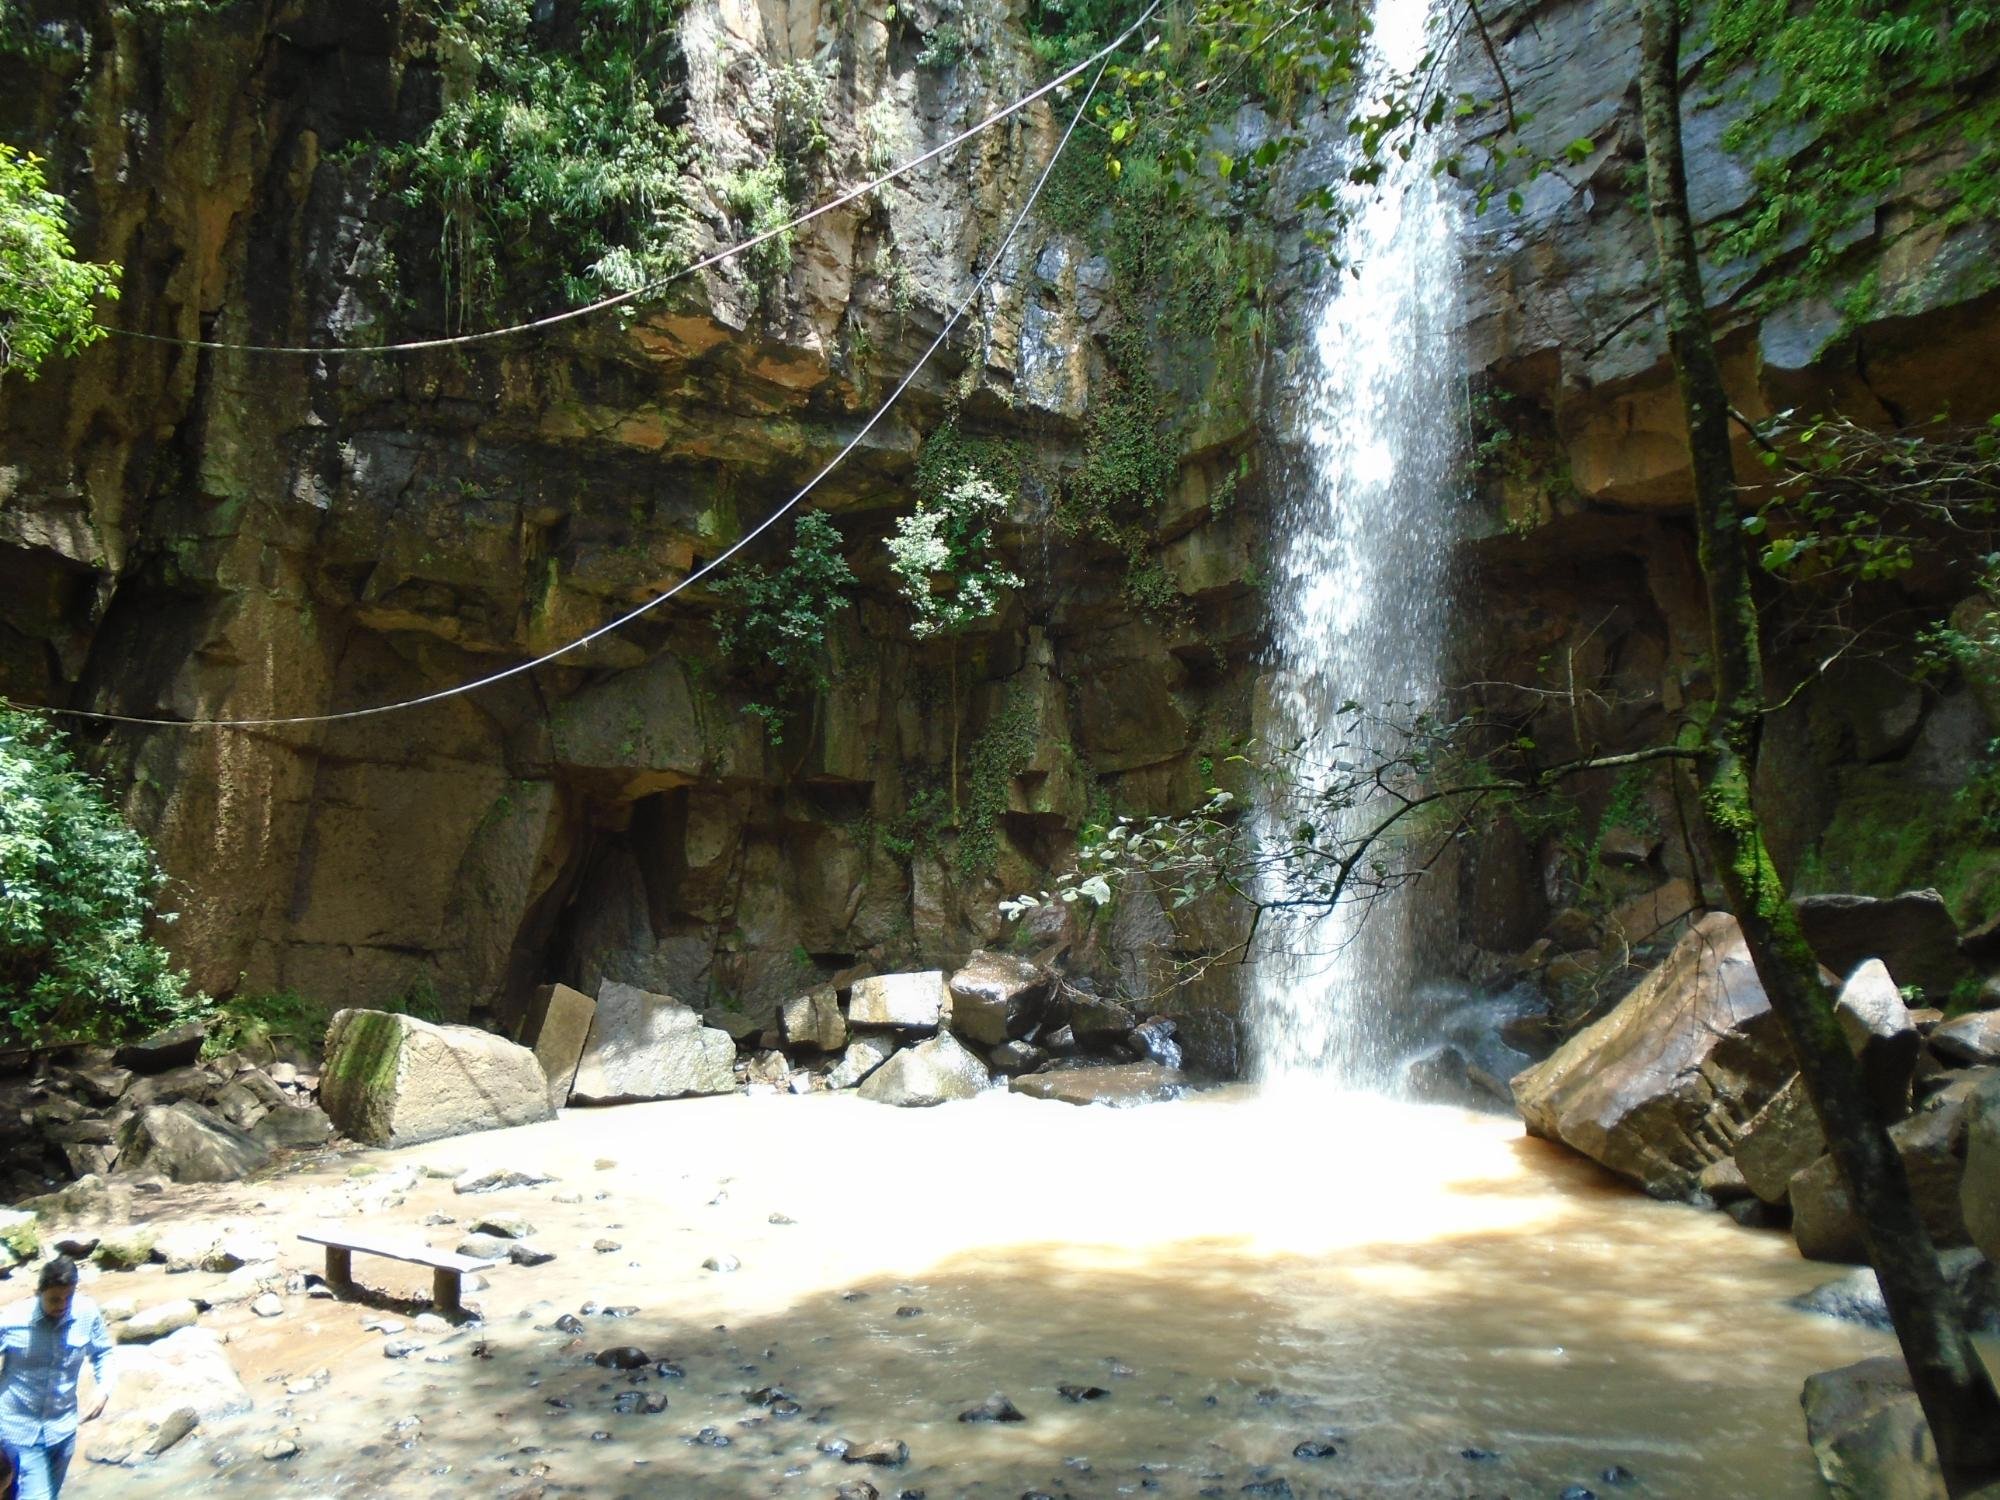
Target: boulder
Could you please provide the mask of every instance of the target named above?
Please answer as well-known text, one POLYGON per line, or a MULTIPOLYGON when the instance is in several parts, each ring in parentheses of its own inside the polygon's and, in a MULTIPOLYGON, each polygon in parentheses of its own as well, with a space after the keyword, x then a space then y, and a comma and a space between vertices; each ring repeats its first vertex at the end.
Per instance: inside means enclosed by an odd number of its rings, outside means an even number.
POLYGON ((847 1020, 855 1027, 883 1027, 912 1032, 936 1031, 949 1011, 951 999, 942 970, 880 975, 856 980, 851 989, 847 1020))
POLYGON ((552 1119, 546 1078, 532 1052, 503 1038, 469 1026, 441 1025, 382 1011, 349 1009, 336 1013, 328 1028, 320 1100, 332 1122, 345 1136, 370 1145, 399 1148, 475 1131, 552 1119))
POLYGON ((1909 1113, 1913 1075, 1923 1041, 1887 967, 1880 959, 1869 959, 1854 970, 1837 994, 1836 1015, 1850 1047, 1861 1062, 1868 1089, 1882 1120, 1894 1121, 1909 1113))
POLYGON ((133 1191, 129 1183, 108 1180, 95 1174, 87 1174, 53 1193, 22 1200, 18 1208, 36 1213, 46 1222, 74 1225, 79 1223, 122 1221, 130 1217, 133 1191))
POLYGON ((861 1083, 886 1062, 895 1051, 893 1043, 881 1037, 861 1036, 849 1042, 838 1063, 824 1076, 829 1089, 850 1089, 861 1083))
POLYGON ((1078 1046, 1087 1051, 1109 1051, 1125 1041, 1137 1023, 1132 1011, 1120 1002, 1073 988, 1066 998, 1066 1020, 1078 1046))
POLYGON ((1932 1030, 1928 1040, 1933 1051, 1946 1062, 1965 1067, 1983 1067, 2000 1066, 2000 1011, 1980 1011, 1944 1022, 1932 1030))
POLYGON ((193 1065, 198 1062, 206 1034, 206 1026, 201 1021, 188 1021, 161 1030, 139 1040, 120 1046, 113 1055, 116 1066, 138 1073, 156 1074, 193 1065))
POLYGON ((1183 1066, 1190 1072, 1210 1079, 1227 1080, 1237 1078, 1242 1067, 1238 1022, 1233 1015, 1210 1006, 1168 1012, 1168 1018, 1175 1022, 1175 1039, 1183 1052, 1183 1066))
POLYGON ((1932 1438, 1902 1361, 1895 1357, 1879 1357, 1808 1377, 1802 1395, 1809 1442, 1831 1495, 1837 1500, 1948 1500, 1932 1438))
POLYGON ((1175 1038, 1176 1022, 1162 1016, 1153 1016, 1135 1028, 1128 1039, 1130 1047, 1143 1059, 1177 1072, 1183 1064, 1183 1051, 1175 1038))
POLYGON ((591 1033, 577 1069, 570 1097, 573 1103, 606 1103, 727 1093, 735 1090, 735 1044, 726 1031, 704 1026, 698 1012, 672 998, 607 979, 600 987, 591 1033))
POLYGON ((1842 893, 1797 897, 1793 901, 1809 944, 1822 963, 1839 974, 1850 974, 1870 957, 1882 960, 1897 985, 1916 985, 1932 998, 1940 1001, 1971 968, 1958 947, 1958 932, 1943 899, 1936 890, 1918 890, 1883 899, 1842 893))
POLYGON ((314 1103, 283 1105, 268 1111, 258 1120, 251 1133, 261 1142, 274 1149, 301 1149, 323 1145, 333 1132, 332 1122, 325 1112, 314 1103))
POLYGON ((1966 1149, 1964 1175, 1961 1186, 1961 1214, 1970 1238, 1991 1261, 2000 1266, 2000 1072, 1978 1081, 1967 1094, 1965 1109, 1966 1149))
POLYGON ((1735 1159, 1750 1190, 1766 1204, 1777 1205, 1787 1202, 1792 1179, 1826 1152, 1826 1138, 1800 1080, 1795 1076, 1752 1120, 1735 1146, 1735 1159))
POLYGON ((182 1408, 192 1408, 203 1422, 245 1413, 251 1409, 251 1400, 229 1359, 222 1341, 213 1331, 188 1327, 145 1345, 123 1344, 110 1355, 115 1385, 105 1418, 158 1417, 182 1408))
POLYGON ((952 1000, 952 1026, 961 1036, 989 1047, 1026 1037, 1039 1023, 1054 989, 1054 974, 1023 959, 976 949, 964 967, 953 974, 948 984, 952 1000))
POLYGON ((158 1233, 151 1225, 134 1225, 110 1229, 100 1236, 92 1256, 98 1264, 108 1270, 129 1270, 151 1261, 158 1233))
POLYGON ((193 1326, 200 1313, 194 1301, 182 1298, 146 1307, 118 1325, 115 1334, 116 1342, 135 1344, 149 1343, 193 1326))
MULTIPOLYGON (((1974 1332, 2000 1333, 2000 1275, 1993 1264, 1977 1248, 1961 1247, 1940 1251, 1938 1259, 1953 1306, 1960 1321, 1974 1332)), ((1892 1326, 1876 1273, 1871 1267, 1863 1266, 1790 1300, 1790 1305, 1800 1310, 1886 1331, 1892 1326)))
POLYGON ((1524 1069, 1512 1081, 1513 1096, 1531 1134, 1563 1142, 1659 1196, 1688 1197, 1707 1164, 1728 1154, 1747 1123, 1773 1098, 1792 1073, 1787 1047, 1767 1003, 1734 917, 1720 912, 1705 916, 1681 938, 1665 961, 1645 977, 1609 1014, 1574 1036, 1544 1061, 1524 1069))
POLYGON ((1010 1079, 1009 1090, 1027 1097, 1076 1105, 1098 1105, 1125 1107, 1176 1098, 1188 1091, 1184 1074, 1149 1061, 1121 1065, 1068 1067, 1010 1079))
POLYGON ((946 1031, 915 1046, 897 1053, 860 1084, 859 1096, 877 1103, 908 1107, 919 1107, 975 1097, 990 1081, 986 1066, 946 1031))
POLYGON ((120 1131, 120 1167, 127 1172, 156 1173, 180 1183, 215 1183, 236 1181, 270 1164, 271 1152, 263 1142, 200 1105, 184 1101, 172 1105, 147 1107, 128 1119, 120 1131))
POLYGON ((991 1070, 1001 1075, 1012 1076, 1033 1072, 1048 1059, 1045 1049, 1024 1041, 1008 1041, 992 1049, 988 1059, 991 1070))
POLYGON ((560 1108, 569 1098, 577 1069, 591 1032, 597 1002, 581 992, 560 983, 539 987, 531 998, 520 1033, 521 1042, 531 1048, 547 1080, 551 1106, 560 1108))
MULTIPOLYGON (((1969 1244, 1961 1203, 1969 1088, 1961 1084, 1934 1095, 1919 1112, 1889 1128, 1889 1135, 1901 1158, 1917 1205, 1934 1242, 1941 1248, 1969 1244)), ((1854 1262, 1865 1259, 1860 1222, 1830 1155, 1821 1157, 1793 1177, 1789 1195, 1793 1210, 1793 1232, 1801 1253, 1809 1259, 1854 1262)))
POLYGON ((826 1052, 838 1052, 847 1042, 847 1024, 839 1005, 837 991, 829 985, 796 997, 784 1003, 780 1011, 780 1032, 787 1045, 807 1050, 826 1052))

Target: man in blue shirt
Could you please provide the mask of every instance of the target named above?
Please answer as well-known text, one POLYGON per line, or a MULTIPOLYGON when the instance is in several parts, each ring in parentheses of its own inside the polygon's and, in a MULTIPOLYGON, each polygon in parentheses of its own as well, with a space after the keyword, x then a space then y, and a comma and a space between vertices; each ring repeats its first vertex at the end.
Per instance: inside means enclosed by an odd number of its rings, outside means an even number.
POLYGON ((18 1466, 18 1500, 53 1500, 59 1495, 72 1457, 79 1418, 78 1385, 83 1361, 88 1356, 97 1382, 96 1398, 81 1420, 90 1421, 102 1413, 110 1392, 108 1358, 112 1345, 104 1319, 93 1302, 77 1294, 78 1268, 67 1256, 58 1256, 42 1267, 36 1299, 15 1304, 0 1312, 0 1439, 18 1466))

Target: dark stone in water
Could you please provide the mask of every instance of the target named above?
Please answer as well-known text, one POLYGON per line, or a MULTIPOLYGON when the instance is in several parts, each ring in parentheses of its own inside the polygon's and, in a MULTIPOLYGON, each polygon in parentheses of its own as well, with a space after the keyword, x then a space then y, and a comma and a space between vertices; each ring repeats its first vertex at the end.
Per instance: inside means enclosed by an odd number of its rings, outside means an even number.
POLYGON ((611 1440, 612 1435, 609 1431, 603 1430, 599 1430, 592 1433, 592 1440, 602 1442, 611 1440))
POLYGON ((1559 1500, 1597 1500, 1595 1492, 1582 1485, 1573 1484, 1564 1488, 1560 1493, 1559 1500))
POLYGON ((718 1448, 730 1446, 732 1440, 713 1427, 705 1427, 686 1441, 691 1445, 700 1445, 718 1448))
POLYGON ((579 1335, 584 1331, 584 1325, 575 1315, 566 1313, 559 1316, 555 1321, 554 1327, 561 1332, 574 1336, 579 1335))
POLYGON ((644 1350, 631 1346, 620 1346, 599 1351, 593 1358, 598 1367, 630 1371, 640 1369, 652 1362, 650 1357, 644 1350))
POLYGON ((1489 1461, 1497 1458, 1498 1454, 1490 1450, 1470 1446, 1461 1450, 1460 1456, 1467 1461, 1476 1462, 1489 1461))
POLYGON ((620 1414, 657 1414, 668 1409, 668 1398, 663 1395, 650 1395, 633 1389, 622 1393, 614 1399, 613 1409, 620 1414))
POLYGON ((566 1410, 571 1409, 572 1403, 566 1398, 558 1397, 545 1398, 545 1405, 560 1410, 566 1410))
POLYGON ((817 1451, 835 1458, 844 1458, 852 1446, 849 1440, 841 1438, 822 1439, 817 1445, 817 1451))
POLYGON ((1104 1388, 1069 1384, 1060 1384, 1057 1388, 1058 1394, 1065 1400, 1077 1403, 1099 1400, 1109 1396, 1110 1392, 1104 1388))
POLYGON ((1130 1045, 1141 1055, 1165 1068, 1179 1070, 1183 1064, 1183 1054, 1180 1045, 1174 1040, 1175 1022, 1164 1017, 1154 1016, 1133 1030, 1129 1038, 1130 1045))
POLYGON ((1330 1441, 1308 1440, 1298 1443, 1293 1450, 1293 1457, 1303 1459, 1320 1459, 1336 1457, 1340 1454, 1336 1444, 1330 1441))
POLYGON ((1285 1478, 1280 1477, 1272 1479, 1253 1481, 1242 1486, 1239 1493, 1253 1496, 1262 1497, 1266 1500, 1295 1500, 1295 1492, 1285 1478))
POLYGON ((865 1481, 854 1481, 840 1486, 836 1492, 836 1500, 879 1500, 879 1491, 871 1484, 865 1481))
POLYGON ((674 1362, 662 1360, 655 1363, 652 1371, 658 1378, 667 1379, 677 1379, 684 1378, 685 1372, 683 1368, 674 1362))
POLYGON ((1024 1421, 1025 1417, 1005 1394, 995 1393, 977 1406, 960 1413, 957 1420, 966 1423, 989 1422, 1011 1423, 1024 1421))
POLYGON ((907 1445, 900 1440, 883 1440, 858 1448, 850 1446, 841 1456, 842 1461, 853 1464, 867 1464, 883 1467, 899 1467, 908 1461, 909 1453, 907 1445))
POLYGON ((1600 1479, 1607 1484, 1625 1484, 1634 1482, 1636 1477, 1635 1473, 1621 1464, 1607 1467, 1600 1475, 1600 1479))
POLYGON ((896 1318, 911 1318, 923 1316, 925 1311, 921 1306, 913 1305, 904 1305, 897 1308, 895 1314, 896 1318))

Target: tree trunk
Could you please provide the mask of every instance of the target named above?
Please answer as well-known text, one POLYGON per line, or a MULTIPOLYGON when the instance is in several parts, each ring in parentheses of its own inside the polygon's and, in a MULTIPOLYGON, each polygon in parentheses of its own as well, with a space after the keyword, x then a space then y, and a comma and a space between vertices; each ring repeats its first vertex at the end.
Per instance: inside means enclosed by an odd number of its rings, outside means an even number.
POLYGON ((1678 0, 1641 0, 1643 35, 1640 85, 1649 199, 1670 348, 1688 422, 1701 567, 1707 595, 1715 694, 1696 746, 1701 819, 1728 903, 1737 916, 1761 983, 1793 1049, 1802 1079, 1856 1211, 1914 1387, 1929 1423, 1949 1492, 1960 1497, 2000 1478, 2000 1398, 1951 1306, 1932 1243, 1914 1201, 1904 1169, 1838 1025, 1833 1003, 1764 843, 1750 790, 1765 688, 1749 560, 1737 509, 1727 400, 1706 314, 1686 189, 1680 119, 1678 0))

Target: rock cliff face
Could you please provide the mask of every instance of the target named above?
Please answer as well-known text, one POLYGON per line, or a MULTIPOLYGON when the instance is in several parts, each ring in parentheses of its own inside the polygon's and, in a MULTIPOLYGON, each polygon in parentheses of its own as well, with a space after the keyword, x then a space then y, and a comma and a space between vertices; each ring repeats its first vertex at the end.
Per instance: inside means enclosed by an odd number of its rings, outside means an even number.
MULTIPOLYGON (((1259 627, 1262 483, 1274 441, 1256 335, 1177 342, 1123 292, 1097 238, 1040 225, 1014 245, 965 326, 815 498, 838 519, 861 588, 831 629, 832 681, 772 745, 746 710, 770 680, 717 648, 718 596, 702 587, 543 670, 401 714, 248 731, 88 730, 179 885, 174 946, 207 989, 290 988, 354 1008, 434 995, 445 1017, 511 1020, 536 983, 615 980, 760 1012, 849 966, 933 964, 1007 942, 992 900, 1038 883, 1093 809, 1140 813, 1190 805, 1249 720, 1259 627), (882 547, 927 441, 947 429, 1031 452, 1001 542, 1024 586, 974 635, 914 643, 882 547), (1179 461, 1134 550, 1058 529, 1053 491, 1084 460, 1115 373, 1111 341, 1145 329, 1179 461)), ((316 716, 429 693, 548 651, 673 585, 785 500, 854 433, 963 297, 1068 115, 1047 105, 802 230, 778 285, 726 264, 637 311, 467 349, 378 357, 287 358, 119 338, 0 396, 0 690, 24 700, 167 718, 316 716)), ((1485 485, 1493 532, 1469 549, 1466 594, 1485 625, 1463 652, 1465 676, 1524 685, 1518 706, 1550 747, 1627 744, 1661 729, 1700 688, 1700 602, 1644 223, 1630 201, 1636 29, 1622 8, 1556 0, 1496 21, 1501 53, 1546 145, 1593 135, 1593 156, 1475 227, 1465 320, 1473 371, 1518 402, 1524 459, 1485 485), (1551 683, 1580 695, 1558 711, 1532 706, 1551 683)), ((41 143, 80 214, 79 245, 127 267, 117 324, 164 338, 311 344, 378 342, 443 326, 443 304, 384 264, 403 206, 372 187, 371 152, 419 136, 448 93, 413 0, 330 6, 275 0, 176 9, 115 0, 35 0, 28 46, 0 56, 0 136, 41 143)), ((823 194, 944 140, 1040 76, 1016 12, 1000 0, 958 8, 695 0, 678 21, 688 131, 706 154, 688 183, 695 240, 714 247, 746 227, 716 183, 774 150, 773 72, 809 60, 828 81, 823 194)), ((1817 304, 1756 312, 1739 271, 1716 268, 1731 365, 1748 411, 1834 399, 1862 415, 1985 414, 2000 307, 1987 226, 1944 232, 1889 201, 1871 219, 1881 294, 1857 327, 1817 304)), ((1790 868, 1833 884, 1897 881, 1870 852, 1886 798, 1932 804, 1990 732, 1967 689, 1913 688, 1871 667, 1788 708, 1767 748, 1790 868)), ((1519 949, 1578 891, 1548 835, 1506 830, 1460 862, 1460 933, 1473 950, 1519 949)), ((1228 937, 1129 901, 1077 942, 1082 961, 1143 986, 1165 957, 1228 937)), ((1609 781, 1585 792, 1592 819, 1615 802, 1655 832, 1607 878, 1619 897, 1698 873, 1658 788, 1622 798, 1609 781)), ((1756 189, 1720 142, 1724 103, 1693 111, 1693 170, 1710 219, 1756 189)), ((1304 300, 1293 225, 1267 295, 1275 347, 1304 300)), ((1983 871, 1961 872, 1962 916, 1990 901, 1983 871)))

